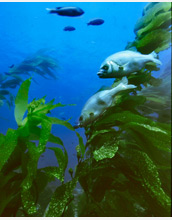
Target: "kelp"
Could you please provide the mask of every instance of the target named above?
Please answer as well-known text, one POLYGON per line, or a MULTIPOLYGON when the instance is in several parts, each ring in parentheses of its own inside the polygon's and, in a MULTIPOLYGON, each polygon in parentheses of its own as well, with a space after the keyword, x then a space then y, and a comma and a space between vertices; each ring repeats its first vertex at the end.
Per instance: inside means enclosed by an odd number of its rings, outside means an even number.
POLYGON ((77 179, 73 179, 72 181, 68 182, 57 188, 57 189, 54 193, 45 214, 46 217, 58 217, 63 216, 63 214, 65 211, 66 207, 73 199, 73 191, 76 185, 77 181, 77 179))
MULTIPOLYGON (((143 17, 141 18, 136 22, 134 30, 135 32, 142 28, 148 28, 152 21, 156 21, 158 15, 163 15, 165 12, 165 14, 171 10, 171 3, 169 2, 163 2, 159 3, 151 3, 147 4, 143 10, 143 17)), ((155 28, 156 26, 157 25, 152 25, 152 28, 155 28)), ((161 21, 164 22, 166 22, 166 20, 161 21)))
POLYGON ((159 122, 164 122, 170 124, 171 120, 171 72, 171 61, 169 60, 164 70, 163 69, 160 75, 160 78, 162 82, 159 86, 153 86, 149 85, 147 88, 143 88, 139 94, 138 95, 139 97, 144 95, 145 97, 146 95, 146 103, 145 101, 144 105, 140 105, 138 108, 142 115, 153 118, 159 122), (154 116, 151 115, 155 112, 156 112, 156 115, 154 116))
POLYGON ((126 47, 127 50, 133 47, 134 47, 140 52, 144 54, 148 54, 154 51, 157 53, 166 49, 170 47, 171 41, 171 21, 172 17, 171 10, 171 3, 169 2, 159 2, 157 3, 149 3, 145 8, 143 12, 143 16, 138 20, 135 26, 134 31, 136 35, 135 41, 131 42, 130 41, 126 47))
POLYGON ((32 80, 36 83, 34 76, 38 74, 46 79, 54 79, 56 80, 58 78, 56 73, 59 66, 57 60, 51 55, 49 55, 51 51, 41 49, 34 54, 30 56, 23 60, 20 64, 16 64, 12 66, 13 67, 8 70, 10 71, 3 73, 5 74, 1 74, 0 83, 0 97, 1 105, 3 105, 2 100, 6 100, 5 101, 9 107, 13 106, 14 102, 14 98, 11 96, 13 96, 11 92, 9 92, 9 89, 14 89, 19 86, 21 85, 21 83, 29 77, 32 77, 32 80))
MULTIPOLYGON (((48 183, 57 179, 61 182, 63 188, 65 170, 66 170, 68 162, 68 155, 61 139, 51 134, 51 130, 52 124, 57 124, 65 126, 71 130, 74 130, 68 121, 65 121, 47 116, 48 113, 55 108, 60 107, 65 107, 62 103, 54 104, 54 99, 47 104, 44 97, 38 100, 34 99, 31 103, 28 104, 28 96, 31 79, 28 79, 22 83, 17 94, 15 102, 15 118, 19 128, 16 130, 9 129, 6 135, 0 135, 0 175, 3 180, 0 184, 0 192, 2 196, 0 202, 0 216, 16 216, 20 213, 24 213, 24 216, 35 216, 38 211, 38 201, 40 193, 44 190, 48 183), (57 166, 38 169, 38 162, 41 156, 45 151, 47 149, 52 150, 57 158, 57 166), (48 147, 46 146, 48 142, 57 144, 57 147, 48 147), (32 141, 37 141, 38 143, 34 142, 32 141), (44 180, 44 183, 40 181, 44 180)), ((65 191, 64 197, 63 210, 66 207, 65 198, 69 194, 65 191)), ((56 195, 54 195, 50 204, 50 207, 56 199, 56 195)), ((47 214, 52 216, 50 209, 47 214)), ((76 187, 74 183, 73 187, 76 187)), ((72 192, 69 192, 70 195, 72 192)))
MULTIPOLYGON (((9 129, 6 135, 0 134, 0 158, 1 164, 0 181, 0 216, 34 216, 57 217, 63 216, 98 217, 139 217, 159 217, 170 216, 171 206, 171 147, 171 104, 170 65, 163 71, 159 78, 152 77, 152 72, 160 69, 150 63, 138 73, 128 77, 129 84, 133 84, 138 87, 133 91, 122 91, 116 95, 111 106, 95 121, 85 128, 86 145, 78 132, 74 133, 78 139, 78 144, 76 148, 78 163, 74 169, 67 169, 72 179, 65 182, 65 174, 68 164, 68 154, 61 139, 51 134, 51 128, 54 123, 64 126, 73 131, 75 130, 67 120, 62 120, 53 117, 49 117, 49 113, 55 108, 65 106, 60 103, 54 104, 54 99, 47 103, 45 96, 28 104, 28 95, 31 79, 26 80, 21 86, 16 97, 15 117, 19 128, 15 130, 9 129), (57 166, 50 166, 38 169, 38 160, 46 150, 52 151, 57 159, 57 166), (46 186, 55 179, 58 185, 54 192, 46 186), (82 188, 79 196, 75 192, 78 182, 82 188), (48 142, 58 145, 46 147, 48 142), (46 202, 44 196, 48 197, 46 202)), ((143 17, 136 25, 135 30, 141 38, 139 38, 143 51, 152 51, 153 46, 157 52, 160 45, 161 50, 166 48, 168 40, 163 34, 160 38, 160 44, 155 43, 150 49, 146 46, 153 40, 153 32, 163 28, 164 33, 168 33, 168 18, 171 5, 164 3, 149 3, 143 11, 143 17), (148 44, 144 42, 146 36, 148 44), (162 22, 162 18, 167 20, 162 22)), ((117 78, 111 87, 116 87, 120 83, 117 78)), ((40 64, 39 59, 31 64, 36 66, 40 64)))
MULTIPOLYGON (((171 215, 171 181, 170 177, 171 173, 171 92, 171 66, 169 61, 168 65, 161 73, 159 78, 153 77, 151 72, 159 70, 155 65, 148 64, 141 71, 136 74, 128 76, 129 84, 133 84, 137 86, 134 92, 126 91, 122 91, 116 95, 110 108, 106 110, 102 116, 85 128, 85 132, 87 139, 86 147, 87 149, 87 159, 79 164, 77 171, 79 174, 79 181, 84 190, 87 195, 87 201, 85 207, 80 216, 104 217, 117 216, 123 217, 134 216, 154 216, 158 217, 171 215)), ((127 49, 131 49, 134 47, 139 51, 143 53, 159 52, 169 47, 170 43, 171 33, 169 27, 171 24, 171 3, 150 3, 145 8, 143 12, 143 16, 136 24, 135 28, 136 38, 134 42, 128 44, 127 49)), ((118 86, 120 82, 117 78, 111 87, 118 86)))
POLYGON ((115 154, 118 150, 118 146, 107 145, 107 144, 104 146, 103 146, 97 150, 96 150, 93 152, 94 158, 96 161, 102 160, 106 158, 111 158, 115 156, 115 154))

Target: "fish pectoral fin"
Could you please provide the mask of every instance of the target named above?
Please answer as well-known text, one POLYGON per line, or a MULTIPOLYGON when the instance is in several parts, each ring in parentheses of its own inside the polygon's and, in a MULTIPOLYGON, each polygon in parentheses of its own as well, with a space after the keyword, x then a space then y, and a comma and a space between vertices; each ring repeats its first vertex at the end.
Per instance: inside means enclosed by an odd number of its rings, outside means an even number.
POLYGON ((129 62, 125 63, 125 64, 120 66, 119 64, 119 70, 121 71, 125 71, 126 67, 128 66, 129 62))

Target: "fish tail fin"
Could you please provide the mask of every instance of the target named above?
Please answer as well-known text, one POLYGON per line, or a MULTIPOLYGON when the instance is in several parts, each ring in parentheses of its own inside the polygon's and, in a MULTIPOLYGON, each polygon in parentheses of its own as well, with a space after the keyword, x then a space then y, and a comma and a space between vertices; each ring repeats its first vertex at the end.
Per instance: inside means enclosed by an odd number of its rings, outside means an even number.
POLYGON ((133 89, 137 87, 138 86, 132 85, 133 84, 128 85, 128 81, 127 77, 123 77, 119 85, 116 87, 112 89, 112 94, 113 96, 117 94, 118 92, 129 89, 133 89))
POLYGON ((162 65, 162 63, 159 59, 159 58, 158 54, 154 51, 153 52, 149 54, 153 59, 153 63, 154 62, 159 65, 162 65))
POLYGON ((46 9, 47 11, 51 11, 53 9, 47 8, 46 9))
POLYGON ((121 90, 133 89, 137 87, 136 86, 131 84, 129 85, 128 86, 128 81, 127 77, 123 77, 120 84, 117 86, 120 86, 121 90))
POLYGON ((120 83, 116 88, 118 87, 120 91, 122 90, 131 89, 135 89, 137 86, 130 84, 132 85, 128 85, 128 80, 126 76, 124 77, 123 77, 120 83))
POLYGON ((154 51, 149 54, 154 58, 158 59, 159 58, 157 53, 154 51))
POLYGON ((47 8, 45 9, 50 13, 56 13, 57 10, 53 9, 47 8))

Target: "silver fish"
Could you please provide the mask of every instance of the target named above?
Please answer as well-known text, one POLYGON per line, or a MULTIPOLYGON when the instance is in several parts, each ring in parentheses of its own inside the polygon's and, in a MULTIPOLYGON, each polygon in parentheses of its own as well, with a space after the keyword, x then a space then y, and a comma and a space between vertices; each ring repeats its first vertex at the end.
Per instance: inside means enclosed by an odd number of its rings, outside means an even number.
MULTIPOLYGON (((108 109, 111 105, 114 98, 117 93, 123 90, 132 89, 136 88, 136 86, 134 85, 128 85, 128 79, 125 77, 123 77, 120 84, 114 88, 107 90, 101 91, 95 94, 91 97, 88 100, 82 110, 81 115, 79 119, 79 122, 78 127, 84 127, 90 124, 94 121, 108 109)), ((77 128, 76 125, 75 128, 77 128)))
POLYGON ((127 76, 131 74, 139 71, 143 68, 144 68, 147 63, 152 62, 156 64, 161 65, 162 64, 160 60, 157 59, 157 54, 154 52, 150 53, 152 54, 145 55, 138 52, 137 52, 126 50, 127 51, 122 51, 114 54, 106 58, 104 62, 101 64, 100 69, 97 74, 100 78, 122 78, 123 76, 127 76))

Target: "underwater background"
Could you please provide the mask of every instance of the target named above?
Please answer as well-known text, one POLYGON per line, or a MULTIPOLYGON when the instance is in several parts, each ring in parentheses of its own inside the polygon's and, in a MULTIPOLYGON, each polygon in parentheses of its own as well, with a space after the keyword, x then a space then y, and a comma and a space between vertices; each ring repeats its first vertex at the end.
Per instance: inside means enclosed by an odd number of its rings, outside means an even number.
MULTIPOLYGON (((29 3, 25 2, 21 3, 2 3, 1 1, 0 5, 2 12, 0 16, 3 21, 0 25, 0 37, 1 51, 0 58, 1 73, 8 72, 9 68, 12 64, 17 65, 29 56, 42 49, 53 50, 53 56, 57 59, 59 67, 55 73, 57 80, 48 80, 35 74, 34 78, 38 84, 32 82, 29 94, 30 101, 34 98, 41 98, 46 95, 47 102, 54 98, 63 104, 76 104, 76 106, 64 107, 64 109, 55 109, 52 113, 54 117, 63 117, 67 119, 72 118, 70 121, 73 126, 78 120, 83 106, 89 97, 99 90, 103 85, 108 86, 113 83, 114 79, 98 79, 97 72, 101 64, 106 57, 125 48, 127 42, 134 39, 134 34, 133 29, 137 19, 141 16, 143 8, 147 3, 114 3, 70 2, 54 3, 50 2, 44 3, 29 3), (63 6, 77 6, 83 9, 85 13, 79 17, 64 17, 48 13, 45 8, 54 8, 62 5, 63 6), (105 23, 99 26, 87 26, 88 21, 98 17, 104 19, 105 23), (72 32, 64 32, 63 28, 69 25, 73 26, 77 29, 72 32)), ((75 155, 75 148, 77 139, 73 137, 70 131, 62 127, 53 127, 53 133, 58 135, 64 140, 64 144, 72 158, 72 162, 76 159, 75 155)), ((13 106, 10 110, 6 104, 0 110, 0 116, 8 120, 0 119, 0 131, 5 134, 8 128, 18 128, 14 118, 14 111, 13 106)), ((53 165, 53 155, 48 155, 43 159, 42 164, 53 165)), ((11 89, 12 93, 16 94, 17 89, 11 89)), ((84 135, 83 128, 80 133, 84 135)))
MULTIPOLYGON (((69 123, 73 126, 78 123, 82 108, 87 100, 103 86, 111 86, 114 82, 114 78, 110 79, 100 79, 97 74, 101 64, 106 58, 114 53, 124 50, 129 42, 134 41, 135 37, 134 28, 137 21, 142 15, 143 8, 149 3, 145 2, 101 2, 57 2, 32 3, 26 2, 7 3, 1 2, 0 7, 1 11, 0 16, 0 76, 1 83, 3 77, 10 78, 10 71, 29 57, 38 57, 45 53, 48 57, 52 57, 53 61, 57 61, 51 73, 34 72, 29 75, 20 73, 16 86, 0 88, 9 91, 11 95, 7 96, 2 94, 0 101, 0 133, 5 134, 9 128, 15 129, 19 128, 14 117, 14 112, 15 106, 14 101, 21 83, 21 79, 25 80, 32 76, 29 93, 28 104, 35 98, 40 99, 46 95, 46 103, 55 98, 55 103, 61 103, 67 106, 54 109, 49 116, 65 120, 70 119, 69 123), (60 16, 56 14, 49 14, 46 8, 53 8, 61 6, 74 6, 82 8, 85 11, 83 15, 76 17, 70 17, 60 16), (101 18, 105 22, 101 25, 86 25, 90 20, 95 18, 101 18), (66 31, 62 30, 67 26, 73 26, 77 30, 71 31, 66 31)), ((51 131, 52 134, 59 137, 63 142, 68 154, 68 168, 74 169, 78 162, 76 148, 78 144, 78 138, 73 132, 66 127, 59 125, 53 125, 51 131)), ((159 52, 159 59, 162 63, 159 70, 151 72, 153 77, 158 78, 161 72, 168 67, 168 71, 171 67, 171 48, 167 48, 159 52)), ((47 149, 39 159, 38 168, 49 166, 55 166, 57 162, 53 151, 47 149)), ((83 143, 86 144, 85 128, 79 128, 77 131, 83 139, 83 143)), ((70 173, 66 172, 65 178, 65 182, 71 179, 70 173)), ((59 183, 55 182, 50 186, 55 188, 59 183)), ((83 215, 94 216, 91 212, 83 215)), ((46 146, 53 146, 49 142, 46 146)), ((108 214, 114 216, 113 211, 108 214)), ((124 216, 117 212, 117 216, 124 216)), ((141 210, 138 215, 145 211, 141 210)))

